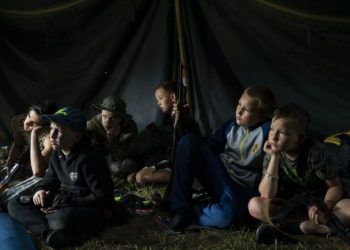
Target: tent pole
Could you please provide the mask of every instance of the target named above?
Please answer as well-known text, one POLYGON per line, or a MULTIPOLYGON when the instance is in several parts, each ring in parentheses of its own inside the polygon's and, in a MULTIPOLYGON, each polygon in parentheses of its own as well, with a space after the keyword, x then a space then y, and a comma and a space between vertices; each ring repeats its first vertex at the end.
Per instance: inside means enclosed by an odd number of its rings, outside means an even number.
POLYGON ((182 11, 183 9, 181 5, 183 3, 182 0, 175 0, 175 8, 176 24, 177 36, 178 40, 180 65, 179 70, 180 70, 179 74, 182 78, 183 79, 179 79, 186 88, 186 100, 187 104, 191 107, 192 106, 190 100, 189 76, 187 60, 185 44, 185 37, 183 25, 183 15, 182 11))

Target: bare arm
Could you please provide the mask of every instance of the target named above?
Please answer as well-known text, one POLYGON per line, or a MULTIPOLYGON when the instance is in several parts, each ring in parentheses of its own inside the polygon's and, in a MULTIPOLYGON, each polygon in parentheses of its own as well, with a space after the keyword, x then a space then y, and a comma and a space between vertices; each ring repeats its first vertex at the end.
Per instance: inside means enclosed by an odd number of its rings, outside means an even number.
POLYGON ((333 206, 342 198, 343 190, 341 183, 339 179, 340 178, 336 178, 332 180, 327 180, 326 183, 328 187, 328 189, 324 198, 324 202, 329 209, 332 210, 333 206))
MULTIPOLYGON (((341 199, 343 191, 339 178, 335 178, 335 179, 325 181, 328 187, 328 189, 324 198, 324 202, 327 207, 330 211, 332 211, 335 204, 341 199)), ((319 224, 324 224, 325 222, 325 218, 324 214, 317 206, 313 205, 309 209, 308 213, 309 219, 315 223, 316 225, 319 224)))
POLYGON ((278 176, 279 156, 280 158, 279 153, 277 153, 271 150, 271 146, 267 140, 264 145, 264 151, 271 156, 271 158, 265 173, 259 185, 259 191, 262 199, 263 198, 272 198, 276 196, 278 188, 278 176))
POLYGON ((38 135, 43 127, 37 126, 32 130, 31 135, 30 155, 30 159, 32 171, 34 176, 43 176, 48 166, 48 165, 50 154, 52 150, 52 146, 50 142, 49 135, 46 136, 44 140, 43 145, 44 147, 42 151, 40 151, 40 145, 38 135))
POLYGON ((19 116, 14 117, 11 122, 11 126, 13 131, 14 141, 14 142, 9 152, 9 154, 6 164, 8 167, 12 167, 14 164, 18 159, 23 149, 25 143, 24 142, 24 138, 18 133, 20 124, 19 125, 19 121, 23 115, 19 115, 19 116))

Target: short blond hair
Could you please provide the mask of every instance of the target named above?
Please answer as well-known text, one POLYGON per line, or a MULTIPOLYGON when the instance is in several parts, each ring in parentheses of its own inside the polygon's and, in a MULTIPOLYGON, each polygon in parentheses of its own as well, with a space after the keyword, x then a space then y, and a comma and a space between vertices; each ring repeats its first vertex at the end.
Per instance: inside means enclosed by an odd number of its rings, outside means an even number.
POLYGON ((264 116, 271 117, 276 107, 275 98, 273 93, 269 87, 262 85, 257 85, 246 88, 243 93, 246 94, 250 97, 256 100, 257 104, 257 108, 256 106, 258 112, 263 114, 264 116))
POLYGON ((310 121, 310 116, 308 112, 303 108, 302 107, 295 104, 289 104, 284 106, 283 106, 275 110, 273 115, 273 119, 277 120, 282 118, 290 120, 293 124, 293 128, 297 130, 299 134, 306 135, 310 121))

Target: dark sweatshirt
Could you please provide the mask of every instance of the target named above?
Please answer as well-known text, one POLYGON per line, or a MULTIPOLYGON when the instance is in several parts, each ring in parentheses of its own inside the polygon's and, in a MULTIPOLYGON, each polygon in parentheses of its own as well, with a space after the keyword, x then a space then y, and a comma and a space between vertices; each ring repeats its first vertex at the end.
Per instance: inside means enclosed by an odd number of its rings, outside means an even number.
POLYGON ((84 139, 74 145, 67 157, 60 151, 54 151, 50 159, 48 171, 39 183, 34 190, 34 193, 40 190, 50 191, 50 196, 53 197, 61 189, 67 194, 69 206, 79 206, 98 207, 103 208, 110 207, 113 201, 113 184, 107 164, 104 158, 92 149, 87 141, 84 139))

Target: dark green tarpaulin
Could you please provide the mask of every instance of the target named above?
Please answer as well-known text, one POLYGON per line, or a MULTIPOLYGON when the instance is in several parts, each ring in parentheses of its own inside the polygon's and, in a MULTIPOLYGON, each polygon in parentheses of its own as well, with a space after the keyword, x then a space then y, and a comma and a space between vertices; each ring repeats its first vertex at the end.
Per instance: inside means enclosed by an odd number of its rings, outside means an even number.
MULTIPOLYGON (((62 106, 77 106, 91 116, 91 104, 100 102, 107 95, 113 94, 123 97, 127 103, 127 108, 141 128, 157 117, 153 94, 154 86, 164 80, 171 78, 176 64, 176 50, 173 1, 159 0, 141 0, 89 1, 0 1, 0 79, 1 85, 0 100, 1 114, 0 142, 5 145, 11 139, 10 120, 13 115, 24 112, 28 105, 41 99, 52 99, 62 106)), ((188 55, 193 105, 197 119, 206 133, 220 125, 223 121, 233 116, 236 102, 243 88, 255 84, 265 84, 270 86, 276 95, 279 104, 295 102, 306 107, 312 115, 312 132, 319 137, 333 132, 349 129, 350 125, 350 66, 350 41, 347 11, 349 4, 345 1, 280 1, 185 0, 184 5, 184 22, 188 55), (328 21, 309 18, 305 13, 312 13, 311 17, 338 17, 328 21)))

